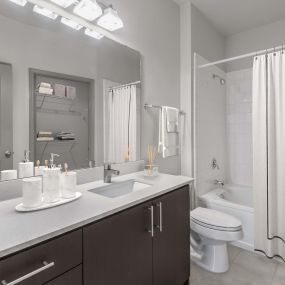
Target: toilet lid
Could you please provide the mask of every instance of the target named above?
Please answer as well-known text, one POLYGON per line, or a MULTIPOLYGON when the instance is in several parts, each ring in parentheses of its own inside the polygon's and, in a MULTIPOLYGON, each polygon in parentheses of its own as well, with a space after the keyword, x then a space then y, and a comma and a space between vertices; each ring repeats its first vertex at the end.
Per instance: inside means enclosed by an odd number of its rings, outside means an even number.
POLYGON ((216 210, 198 207, 190 213, 191 217, 191 219, 195 220, 200 223, 204 224, 208 226, 212 226, 220 228, 239 228, 242 226, 241 221, 232 216, 216 210))

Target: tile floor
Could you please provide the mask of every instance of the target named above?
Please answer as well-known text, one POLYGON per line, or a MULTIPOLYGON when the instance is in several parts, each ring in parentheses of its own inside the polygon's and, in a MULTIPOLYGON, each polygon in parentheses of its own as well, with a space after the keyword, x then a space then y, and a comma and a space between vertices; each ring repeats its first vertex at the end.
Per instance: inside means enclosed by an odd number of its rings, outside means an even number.
POLYGON ((233 246, 229 246, 230 266, 230 270, 223 274, 217 274, 208 272, 204 270, 192 263, 191 266, 191 272, 190 285, 285 285, 285 264, 275 260, 271 260, 259 254, 243 250, 233 246))

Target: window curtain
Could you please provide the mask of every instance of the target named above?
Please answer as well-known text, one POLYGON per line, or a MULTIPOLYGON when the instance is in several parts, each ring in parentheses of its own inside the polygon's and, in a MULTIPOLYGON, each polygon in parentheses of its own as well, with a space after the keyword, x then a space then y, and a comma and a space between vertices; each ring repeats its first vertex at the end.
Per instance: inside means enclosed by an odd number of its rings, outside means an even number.
POLYGON ((259 56, 254 59, 253 70, 253 178, 254 198, 255 220, 255 249, 262 252, 271 258, 277 256, 281 258, 285 261, 285 224, 284 220, 285 214, 285 92, 285 55, 282 51, 270 54, 259 56))
POLYGON ((108 162, 115 163, 120 163, 128 161, 134 161, 138 158, 136 157, 137 133, 136 134, 137 126, 137 115, 136 108, 137 104, 136 87, 135 85, 125 87, 121 88, 115 88, 109 91, 107 100, 108 108, 109 121, 108 136, 108 151, 107 156, 108 162))

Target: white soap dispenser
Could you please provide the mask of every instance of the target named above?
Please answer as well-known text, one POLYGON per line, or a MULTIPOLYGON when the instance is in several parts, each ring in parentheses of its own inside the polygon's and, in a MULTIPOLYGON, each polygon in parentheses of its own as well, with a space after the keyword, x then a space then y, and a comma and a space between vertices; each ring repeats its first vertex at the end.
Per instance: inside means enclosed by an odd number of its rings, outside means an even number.
POLYGON ((54 162, 54 158, 60 156, 57 154, 51 153, 50 162, 49 167, 44 169, 43 170, 43 193, 44 201, 47 203, 53 203, 59 201, 61 197, 60 186, 60 177, 61 169, 57 167, 56 166, 54 162))
POLYGON ((24 160, 18 164, 18 174, 19 178, 23 178, 32 177, 34 174, 34 163, 29 160, 30 151, 29 150, 25 150, 24 155, 24 160))

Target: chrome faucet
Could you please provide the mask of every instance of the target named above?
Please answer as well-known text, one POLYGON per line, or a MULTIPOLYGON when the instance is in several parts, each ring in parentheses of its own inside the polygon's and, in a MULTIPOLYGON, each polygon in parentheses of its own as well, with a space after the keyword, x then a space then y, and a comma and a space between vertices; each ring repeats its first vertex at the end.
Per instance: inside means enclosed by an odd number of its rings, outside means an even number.
POLYGON ((225 183, 223 182, 225 181, 221 180, 215 179, 214 182, 215 185, 220 185, 218 186, 223 187, 225 183))
POLYGON ((104 166, 104 182, 106 183, 110 183, 112 182, 111 179, 113 175, 118 175, 116 176, 120 175, 120 171, 112 169, 111 170, 111 165, 110 163, 106 163, 104 166))

